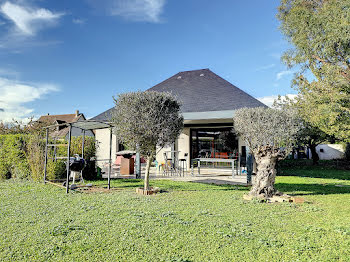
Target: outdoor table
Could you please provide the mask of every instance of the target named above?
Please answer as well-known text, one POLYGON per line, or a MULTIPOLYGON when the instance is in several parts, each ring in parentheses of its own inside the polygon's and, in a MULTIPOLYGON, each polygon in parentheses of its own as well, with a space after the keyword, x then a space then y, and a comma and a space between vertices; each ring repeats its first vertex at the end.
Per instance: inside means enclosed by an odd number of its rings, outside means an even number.
POLYGON ((226 162, 231 163, 232 167, 232 178, 234 178, 234 173, 235 161, 237 161, 237 159, 232 159, 216 158, 196 158, 196 159, 198 162, 198 173, 200 176, 200 162, 220 162, 224 163, 226 162))

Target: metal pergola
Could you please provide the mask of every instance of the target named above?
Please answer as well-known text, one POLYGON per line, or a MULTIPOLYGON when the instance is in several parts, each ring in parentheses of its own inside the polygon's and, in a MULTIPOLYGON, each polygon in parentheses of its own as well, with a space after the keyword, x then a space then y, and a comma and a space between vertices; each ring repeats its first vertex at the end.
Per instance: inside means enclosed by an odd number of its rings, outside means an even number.
POLYGON ((104 129, 108 128, 110 130, 109 143, 109 159, 97 159, 94 161, 108 161, 109 165, 108 172, 108 189, 110 189, 111 172, 112 162, 112 130, 113 126, 111 123, 107 122, 91 120, 85 120, 76 122, 59 124, 52 125, 45 127, 46 131, 45 157, 44 174, 44 183, 51 183, 53 182, 46 180, 47 174, 48 152, 48 148, 53 147, 56 152, 56 146, 67 146, 67 157, 58 157, 54 156, 54 159, 65 159, 66 161, 67 176, 66 179, 66 193, 70 192, 69 191, 70 165, 70 159, 71 155, 70 154, 71 144, 72 128, 77 128, 82 130, 82 158, 84 158, 85 134, 85 132, 91 130, 104 129), (61 127, 63 126, 68 127, 68 144, 49 144, 49 130, 53 128, 61 127))

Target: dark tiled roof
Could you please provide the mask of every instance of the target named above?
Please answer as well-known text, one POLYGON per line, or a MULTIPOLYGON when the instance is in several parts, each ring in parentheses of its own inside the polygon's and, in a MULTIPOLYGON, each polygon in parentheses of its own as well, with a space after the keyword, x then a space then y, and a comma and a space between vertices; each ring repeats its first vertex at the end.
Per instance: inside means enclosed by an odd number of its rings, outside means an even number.
MULTIPOLYGON (((180 72, 164 81, 147 90, 148 91, 169 92, 176 96, 182 103, 182 112, 202 112, 213 111, 234 110, 245 107, 265 107, 265 105, 256 99, 230 83, 208 69, 197 70, 180 72)), ((104 120, 109 117, 113 108, 93 118, 95 120, 104 120)))
POLYGON ((92 118, 91 119, 91 120, 102 121, 110 121, 112 116, 112 111, 114 110, 114 106, 113 108, 111 108, 106 111, 105 111, 102 113, 92 118))
POLYGON ((246 93, 214 73, 208 69, 198 70, 181 72, 175 75, 155 86, 149 89, 149 91, 158 91, 162 92, 167 91, 172 93, 183 103, 182 108, 182 112, 202 112, 211 111, 234 110, 245 107, 255 107, 264 106, 261 102, 246 93))

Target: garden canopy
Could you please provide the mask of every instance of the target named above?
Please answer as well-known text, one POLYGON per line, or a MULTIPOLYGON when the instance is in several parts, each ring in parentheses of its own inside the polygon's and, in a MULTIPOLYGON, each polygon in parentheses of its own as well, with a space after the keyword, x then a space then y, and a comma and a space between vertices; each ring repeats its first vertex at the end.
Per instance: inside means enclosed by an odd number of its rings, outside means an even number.
MULTIPOLYGON (((68 136, 67 153, 67 157, 62 158, 67 160, 67 164, 66 193, 70 192, 69 191, 70 164, 70 154, 71 142, 72 128, 77 128, 82 130, 82 137, 83 135, 82 144, 82 158, 84 158, 85 131, 92 130, 103 129, 110 128, 110 135, 109 159, 102 159, 109 162, 108 177, 108 189, 110 189, 111 166, 112 158, 112 131, 113 125, 109 122, 100 121, 92 120, 83 120, 85 121, 80 121, 68 123, 64 123, 52 125, 45 127, 46 131, 45 159, 44 178, 44 183, 51 182, 46 180, 47 169, 48 155, 48 148, 53 147, 60 146, 57 144, 49 144, 49 133, 50 129, 64 126, 69 128, 68 136)), ((102 161, 101 159, 97 159, 94 161, 102 161)))

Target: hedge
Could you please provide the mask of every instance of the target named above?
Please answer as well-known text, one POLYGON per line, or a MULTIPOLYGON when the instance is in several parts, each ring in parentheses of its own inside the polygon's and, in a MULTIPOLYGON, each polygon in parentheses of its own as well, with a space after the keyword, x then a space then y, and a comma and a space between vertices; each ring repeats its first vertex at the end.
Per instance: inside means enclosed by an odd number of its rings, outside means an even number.
MULTIPOLYGON (((45 140, 40 136, 36 134, 9 134, 5 135, 0 135, 0 179, 16 178, 25 179, 32 179, 38 181, 43 180, 45 145, 45 140)), ((47 168, 47 178, 50 180, 63 178, 65 175, 66 165, 64 160, 53 161, 53 159, 48 159, 47 168)), ((95 157, 96 148, 94 138, 90 137, 85 137, 85 158, 89 160, 90 158, 95 157)), ((82 137, 72 137, 71 144, 71 155, 77 154, 81 155, 82 141, 82 137)), ((88 179, 93 179, 95 176, 95 166, 94 162, 89 162, 82 175, 88 179)), ((67 156, 66 147, 56 147, 57 156, 67 156)), ((54 154, 54 148, 49 148, 48 154, 49 158, 53 158, 54 154)), ((67 141, 61 140, 53 142, 56 143, 67 143, 67 141)))

